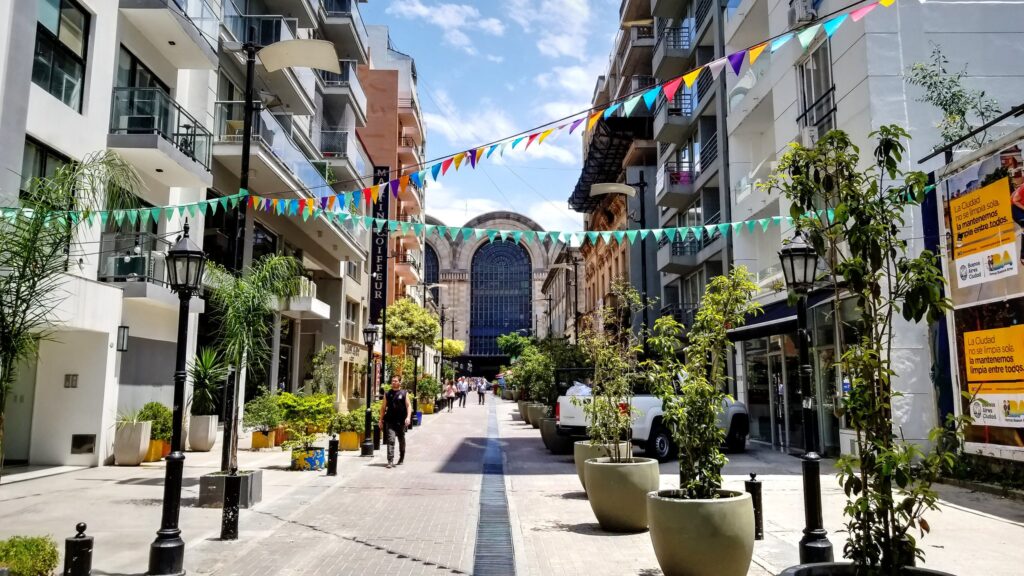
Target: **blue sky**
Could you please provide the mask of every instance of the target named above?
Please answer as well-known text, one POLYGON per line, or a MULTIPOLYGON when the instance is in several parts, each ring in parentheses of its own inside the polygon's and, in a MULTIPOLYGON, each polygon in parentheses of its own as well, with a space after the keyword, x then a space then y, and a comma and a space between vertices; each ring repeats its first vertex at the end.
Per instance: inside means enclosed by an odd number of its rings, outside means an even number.
MULTIPOLYGON (((508 136, 588 108, 596 79, 605 68, 617 28, 619 0, 375 0, 361 5, 363 19, 369 24, 388 24, 395 47, 417 59, 419 93, 427 127, 427 159, 437 158, 508 136)), ((427 186, 427 212, 450 225, 460 225, 470 218, 491 210, 515 210, 532 218, 547 230, 580 231, 583 218, 568 208, 566 201, 578 178, 581 164, 580 130, 569 136, 566 129, 524 152, 522 148, 482 161, 475 171, 464 167, 427 186)))

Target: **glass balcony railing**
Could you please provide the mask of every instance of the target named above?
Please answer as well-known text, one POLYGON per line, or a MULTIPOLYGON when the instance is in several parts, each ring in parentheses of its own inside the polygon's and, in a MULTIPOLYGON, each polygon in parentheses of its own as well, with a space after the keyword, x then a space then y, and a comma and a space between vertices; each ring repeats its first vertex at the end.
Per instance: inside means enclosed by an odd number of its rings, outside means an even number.
POLYGON ((157 134, 172 144, 187 156, 200 163, 206 170, 210 170, 211 134, 200 123, 177 104, 162 88, 113 88, 110 128, 110 134, 157 134))
POLYGON ((207 43, 212 49, 216 50, 218 41, 218 29, 221 18, 219 12, 212 6, 208 0, 168 0, 169 4, 172 4, 195 25, 207 43))
POLYGON ((356 137, 355 132, 342 130, 320 130, 320 150, 324 158, 347 158, 353 165, 359 175, 365 174, 366 164, 362 148, 356 137))
POLYGON ((296 39, 297 20, 277 15, 245 15, 231 0, 224 2, 224 24, 237 42, 246 42, 251 31, 254 36, 253 41, 260 45, 268 45, 276 42, 296 39))
POLYGON ((357 0, 320 0, 320 5, 322 10, 327 17, 351 17, 354 23, 357 33, 365 44, 368 35, 359 10, 357 4, 357 0))
POLYGON ((322 70, 318 71, 324 84, 325 88, 347 87, 351 90, 353 97, 363 110, 366 110, 367 101, 366 96, 360 84, 356 70, 356 62, 342 59, 339 63, 341 73, 335 73, 322 70))
POLYGON ((130 233, 112 232, 101 234, 101 253, 104 257, 100 258, 98 274, 98 280, 105 282, 148 282, 166 286, 166 270, 165 255, 171 244, 167 239, 145 232, 130 233))
POLYGON ((661 191, 673 191, 679 187, 692 185, 697 176, 689 161, 683 160, 676 162, 671 162, 664 164, 662 170, 659 170, 656 177, 656 190, 661 191))

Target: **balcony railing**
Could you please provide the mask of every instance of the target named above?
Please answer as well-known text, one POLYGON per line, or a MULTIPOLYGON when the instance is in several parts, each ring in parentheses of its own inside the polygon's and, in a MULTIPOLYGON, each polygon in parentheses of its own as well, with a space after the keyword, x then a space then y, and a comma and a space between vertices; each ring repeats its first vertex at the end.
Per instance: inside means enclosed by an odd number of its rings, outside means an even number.
POLYGON ((101 257, 99 262, 98 279, 105 282, 148 282, 166 286, 166 272, 165 255, 171 244, 167 239, 146 232, 130 233, 114 233, 101 234, 101 257))
POLYGON ((224 20, 225 26, 238 43, 247 41, 250 30, 254 29, 255 37, 253 41, 260 45, 268 45, 276 42, 296 39, 297 20, 293 18, 288 18, 278 15, 244 15, 233 2, 228 1, 223 4, 224 8, 224 20))
POLYGON ((328 17, 351 17, 355 25, 358 34, 365 39, 367 36, 367 32, 359 11, 356 0, 320 0, 321 11, 328 17))
POLYGON ((301 297, 308 297, 314 299, 317 297, 317 286, 314 281, 307 277, 300 277, 298 289, 296 296, 301 297))
POLYGON ((697 4, 695 12, 696 29, 699 30, 704 24, 710 15, 712 6, 715 2, 712 0, 700 0, 697 4))
POLYGON ((358 174, 364 174, 366 166, 355 132, 351 131, 321 130, 320 135, 320 150, 324 158, 347 158, 354 166, 358 174))
POLYGON ((697 82, 697 89, 696 93, 698 102, 703 102, 708 93, 714 85, 714 81, 711 74, 703 73, 699 75, 697 82))
POLYGON ((168 0, 169 3, 173 3, 178 9, 185 16, 194 24, 210 47, 216 50, 218 41, 218 29, 220 22, 220 15, 207 0, 168 0))
POLYGON ((366 97, 357 76, 356 69, 356 62, 347 60, 339 60, 339 66, 342 72, 336 73, 322 70, 318 71, 321 78, 326 88, 340 87, 348 87, 352 92, 355 100, 361 103, 362 108, 365 110, 366 106, 366 97))
POLYGON ((699 172, 706 172, 718 157, 718 142, 717 133, 710 136, 703 144, 700 150, 698 161, 699 172))
POLYGON ((632 26, 630 29, 631 40, 634 41, 642 39, 653 39, 655 36, 654 27, 649 25, 642 25, 638 26, 632 26))
POLYGON ((691 303, 671 303, 661 308, 661 316, 671 316, 688 328, 692 326, 694 322, 697 310, 699 309, 699 304, 691 303))
POLYGON ((630 92, 636 92, 648 88, 657 84, 657 79, 649 75, 633 75, 630 79, 630 92))
POLYGON ((677 27, 670 27, 663 30, 655 46, 656 52, 663 43, 666 49, 677 50, 690 50, 693 40, 693 31, 689 24, 677 27))
POLYGON ((813 126, 817 128, 819 132, 819 137, 823 135, 834 128, 836 107, 834 98, 835 90, 834 86, 832 86, 813 102, 806 105, 804 112, 797 117, 798 124, 803 127, 809 126, 813 126))
POLYGON ((197 120, 188 113, 160 88, 113 88, 110 128, 110 134, 157 134, 172 144, 188 157, 198 162, 206 169, 210 170, 211 134, 197 120))
POLYGON ((656 189, 660 190, 665 186, 679 186, 692 184, 696 178, 694 171, 689 161, 683 160, 684 161, 666 163, 663 167, 657 174, 656 189))
POLYGON ((407 252, 400 253, 397 257, 397 262, 400 264, 406 264, 411 265, 415 268, 419 269, 419 262, 415 255, 411 252, 407 252))

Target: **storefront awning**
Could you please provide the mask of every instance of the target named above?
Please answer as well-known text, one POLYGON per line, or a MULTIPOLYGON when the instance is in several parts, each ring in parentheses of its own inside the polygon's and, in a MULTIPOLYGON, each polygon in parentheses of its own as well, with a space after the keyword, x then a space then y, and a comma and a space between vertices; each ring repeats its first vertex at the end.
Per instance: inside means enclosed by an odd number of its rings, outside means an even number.
MULTIPOLYGON (((745 325, 729 331, 729 338, 734 341, 742 341, 795 331, 797 327, 796 307, 788 304, 787 300, 782 300, 764 306, 762 314, 748 317, 745 325)), ((808 308, 811 308, 831 298, 835 293, 829 289, 823 289, 811 293, 808 297, 808 308)))

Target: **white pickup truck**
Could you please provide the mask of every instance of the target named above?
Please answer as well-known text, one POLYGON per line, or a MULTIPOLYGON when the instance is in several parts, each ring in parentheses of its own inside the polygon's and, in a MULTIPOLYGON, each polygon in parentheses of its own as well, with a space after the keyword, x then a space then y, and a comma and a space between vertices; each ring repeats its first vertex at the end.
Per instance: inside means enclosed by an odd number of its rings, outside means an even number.
MULTIPOLYGON (((676 456, 676 448, 669 431, 662 421, 662 401, 654 395, 637 395, 632 397, 631 404, 634 413, 640 414, 632 426, 632 443, 644 448, 646 456, 664 461, 676 456)), ((583 403, 590 402, 589 391, 579 394, 577 388, 569 391, 570 395, 558 397, 555 414, 557 432, 562 436, 586 438, 587 421, 582 405, 573 404, 573 397, 580 398, 583 403)), ((725 445, 730 452, 741 452, 745 449, 749 428, 749 418, 746 406, 727 397, 723 410, 718 416, 718 425, 726 431, 725 445)))

